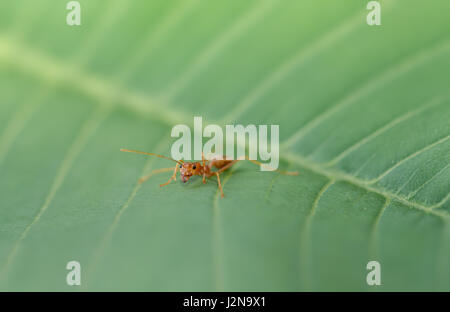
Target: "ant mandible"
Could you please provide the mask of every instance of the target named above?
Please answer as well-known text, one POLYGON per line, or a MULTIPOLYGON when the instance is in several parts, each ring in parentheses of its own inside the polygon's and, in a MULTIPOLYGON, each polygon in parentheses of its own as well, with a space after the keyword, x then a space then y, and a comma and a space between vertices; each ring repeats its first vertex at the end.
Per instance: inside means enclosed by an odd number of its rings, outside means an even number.
POLYGON ((224 157, 220 158, 216 157, 212 159, 208 160, 205 159, 202 152, 202 162, 186 162, 182 160, 176 160, 172 158, 157 154, 125 149, 121 149, 122 152, 127 152, 159 157, 173 161, 177 163, 175 167, 159 169, 154 170, 147 175, 139 179, 139 183, 143 183, 149 179, 153 175, 159 173, 171 171, 173 170, 173 174, 169 180, 165 183, 160 185, 160 187, 165 186, 176 180, 177 171, 180 170, 181 181, 185 183, 193 176, 202 176, 202 180, 205 185, 206 179, 216 175, 218 182, 218 187, 221 193, 221 197, 224 197, 223 190, 220 179, 220 173, 221 173, 228 169, 236 163, 242 160, 247 160, 259 166, 267 167, 271 170, 281 174, 294 176, 300 174, 296 171, 288 172, 289 171, 274 170, 268 166, 261 163, 255 160, 251 160, 246 156, 240 159, 232 160, 227 159, 224 157), (213 166, 214 167, 219 170, 216 171, 212 171, 213 166))

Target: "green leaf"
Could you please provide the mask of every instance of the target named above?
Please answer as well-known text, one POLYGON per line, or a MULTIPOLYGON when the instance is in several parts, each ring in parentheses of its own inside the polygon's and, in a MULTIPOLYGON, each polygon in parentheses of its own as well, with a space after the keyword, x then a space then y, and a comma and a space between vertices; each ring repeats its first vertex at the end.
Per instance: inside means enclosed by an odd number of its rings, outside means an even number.
POLYGON ((427 1, 382 1, 382 26, 367 26, 365 1, 207 1, 203 0, 153 1, 82 1, 82 26, 65 25, 66 2, 47 0, 5 0, 0 3, 0 290, 46 290, 245 291, 349 290, 367 291, 450 290, 450 90, 448 86, 450 71, 449 2, 445 0, 427 1), (205 123, 280 124, 281 167, 300 171, 300 176, 283 176, 243 163, 221 176, 226 198, 220 198, 215 178, 203 185, 200 179, 159 187, 171 174, 154 175, 143 185, 137 183, 138 178, 155 169, 173 165, 169 161, 118 152, 121 147, 169 155, 171 126, 181 123, 192 124, 194 116, 202 116, 205 123), (66 264, 73 259, 82 263, 81 287, 66 285, 66 264), (381 286, 366 285, 366 264, 373 259, 381 263, 381 286))

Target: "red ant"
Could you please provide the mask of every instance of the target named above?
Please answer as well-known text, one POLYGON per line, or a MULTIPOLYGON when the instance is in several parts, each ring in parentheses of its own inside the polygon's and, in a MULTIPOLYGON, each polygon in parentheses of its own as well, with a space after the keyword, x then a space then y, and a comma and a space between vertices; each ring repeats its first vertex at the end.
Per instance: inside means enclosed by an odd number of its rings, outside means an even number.
POLYGON ((153 175, 159 173, 171 171, 173 170, 173 174, 169 180, 165 183, 160 185, 160 187, 165 186, 176 180, 177 171, 180 170, 181 181, 185 183, 193 176, 202 176, 202 180, 205 185, 206 179, 216 175, 218 182, 218 187, 221 193, 221 197, 224 197, 224 195, 219 175, 236 163, 242 160, 247 160, 259 166, 266 167, 273 171, 286 175, 298 175, 298 171, 291 172, 276 170, 257 161, 252 160, 245 156, 243 159, 234 160, 214 158, 210 160, 206 160, 202 154, 202 162, 186 162, 182 160, 176 160, 162 155, 125 149, 121 149, 122 152, 127 152, 140 154, 154 156, 170 160, 175 162, 178 164, 173 168, 166 168, 154 170, 147 175, 139 179, 139 183, 143 183, 149 179, 153 175), (211 171, 213 167, 217 168, 217 171, 211 171))

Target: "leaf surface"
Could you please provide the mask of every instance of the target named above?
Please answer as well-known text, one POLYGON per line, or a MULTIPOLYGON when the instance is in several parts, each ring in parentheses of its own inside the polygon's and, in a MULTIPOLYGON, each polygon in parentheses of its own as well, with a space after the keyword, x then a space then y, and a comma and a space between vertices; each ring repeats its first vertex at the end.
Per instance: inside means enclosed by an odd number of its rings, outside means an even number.
POLYGON ((65 3, 48 0, 6 0, 0 4, 0 290, 75 290, 66 285, 66 263, 74 259, 82 264, 82 290, 206 291, 389 290, 450 290, 450 166, 450 47, 449 1, 382 1, 382 27, 369 27, 366 23, 367 11, 361 1, 176 1, 82 1, 82 27, 65 26, 65 3), (121 147, 169 155, 171 126, 181 123, 192 124, 194 116, 202 116, 205 123, 280 124, 281 167, 301 171, 299 176, 281 176, 244 163, 221 176, 226 198, 220 199, 215 178, 203 185, 200 179, 159 187, 169 176, 155 175, 146 184, 138 185, 136 179, 155 169, 172 166, 168 161, 118 152, 121 147), (366 264, 373 259, 381 262, 383 286, 368 287, 366 264))

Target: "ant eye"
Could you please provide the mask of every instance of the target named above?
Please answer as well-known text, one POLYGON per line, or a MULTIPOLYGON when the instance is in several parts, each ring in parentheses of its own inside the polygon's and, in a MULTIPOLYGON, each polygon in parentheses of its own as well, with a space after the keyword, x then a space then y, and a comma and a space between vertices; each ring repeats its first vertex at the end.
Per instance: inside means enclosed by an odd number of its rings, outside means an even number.
POLYGON ((194 165, 193 167, 194 171, 196 169, 196 165, 194 165))
POLYGON ((179 168, 182 168, 182 165, 180 165, 179 168))

